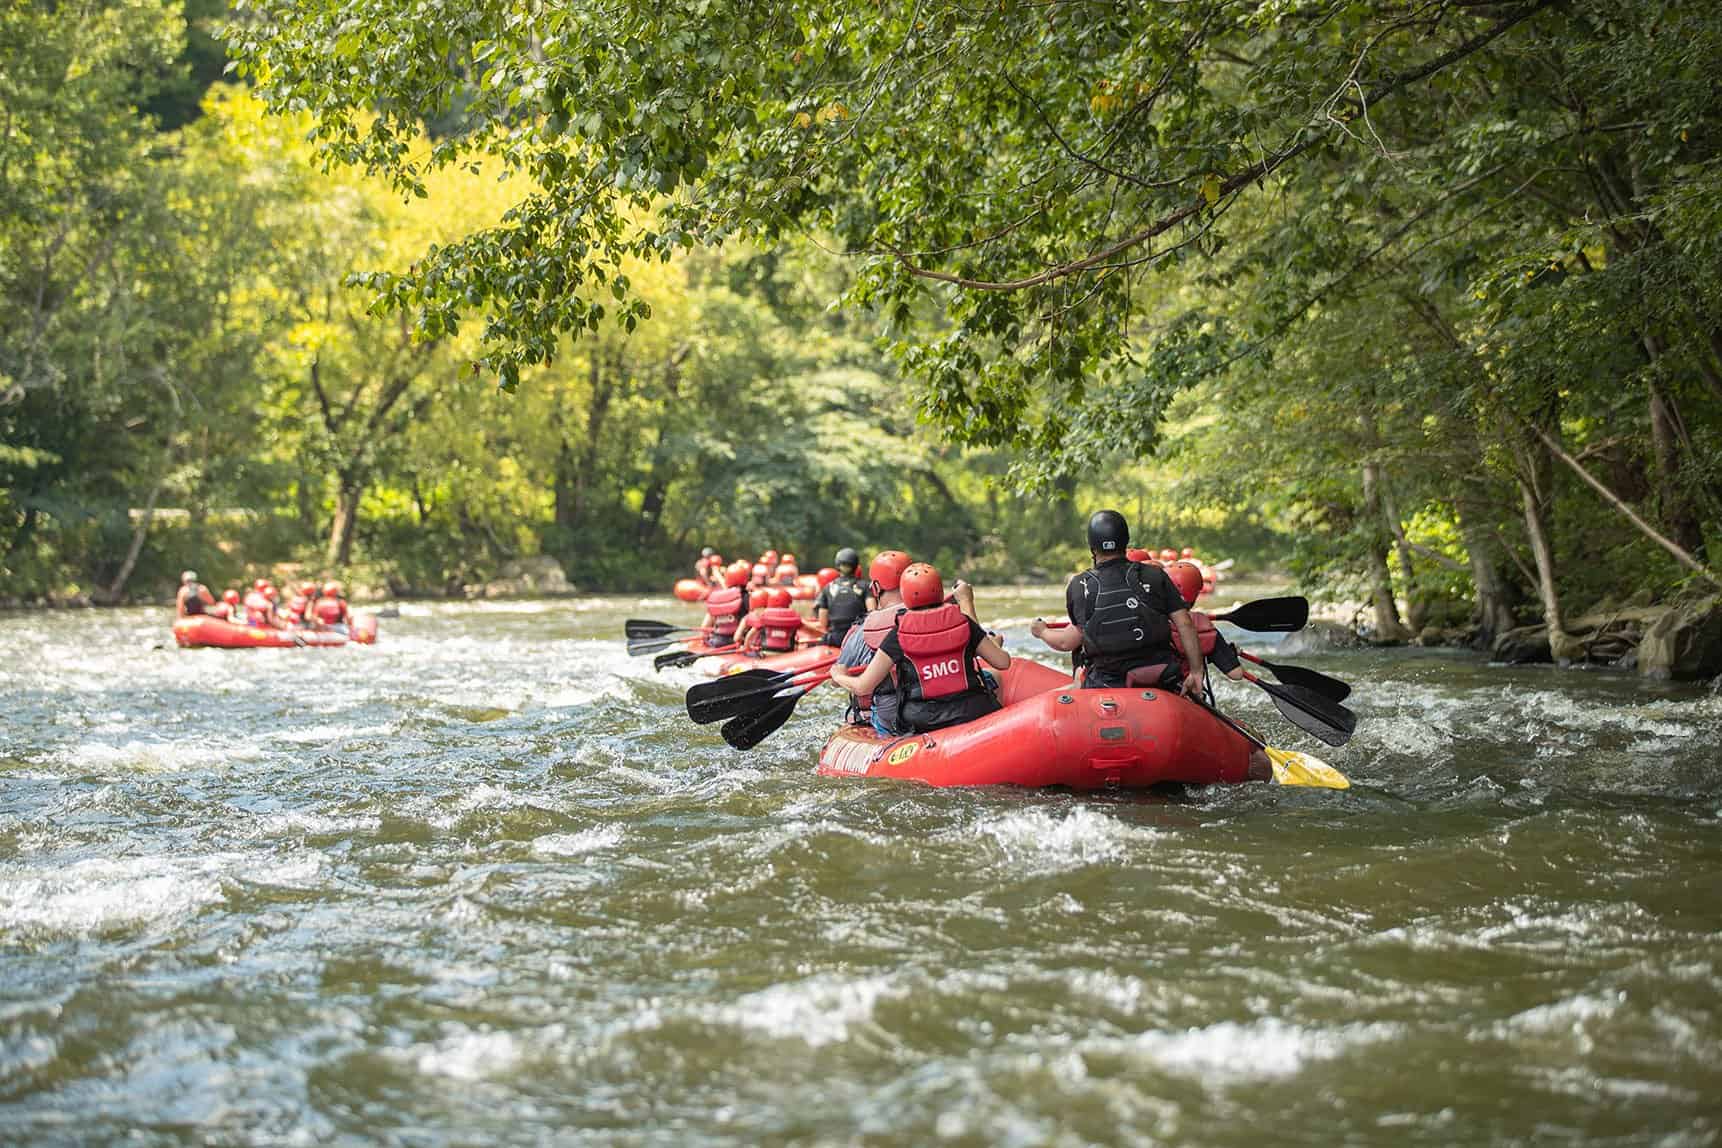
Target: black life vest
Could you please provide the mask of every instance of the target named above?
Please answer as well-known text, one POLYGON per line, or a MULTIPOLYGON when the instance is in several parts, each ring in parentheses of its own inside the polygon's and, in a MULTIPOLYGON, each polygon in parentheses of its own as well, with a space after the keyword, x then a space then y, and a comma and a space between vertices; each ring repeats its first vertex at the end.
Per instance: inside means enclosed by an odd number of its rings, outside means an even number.
POLYGON ((180 592, 182 613, 186 616, 201 615, 205 613, 205 605, 201 597, 202 586, 193 584, 184 588, 180 592))
POLYGON ((707 612, 706 627, 709 631, 708 645, 727 645, 732 643, 746 604, 744 587, 726 587, 714 590, 706 597, 705 604, 707 612))
POLYGON ((934 701, 953 698, 964 693, 986 691, 967 652, 972 622, 953 602, 930 608, 906 611, 897 618, 896 629, 901 655, 897 660, 899 687, 906 702, 920 700, 934 701))
POLYGON ((825 644, 840 646, 849 629, 867 615, 865 596, 867 587, 858 578, 851 576, 840 576, 825 587, 828 617, 825 644))
POLYGON ((1171 625, 1169 617, 1153 606, 1137 563, 1106 563, 1081 575, 1085 595, 1093 605, 1083 622, 1083 648, 1088 664, 1125 669, 1153 659, 1156 654, 1170 654, 1171 625))

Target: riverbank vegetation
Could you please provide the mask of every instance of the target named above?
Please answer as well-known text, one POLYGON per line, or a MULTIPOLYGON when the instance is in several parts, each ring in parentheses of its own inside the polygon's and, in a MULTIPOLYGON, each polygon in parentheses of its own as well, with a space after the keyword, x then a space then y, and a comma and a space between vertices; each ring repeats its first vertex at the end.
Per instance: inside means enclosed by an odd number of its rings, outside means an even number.
POLYGON ((8 594, 154 592, 191 560, 212 575, 282 560, 365 572, 402 590, 455 591, 521 554, 550 553, 588 587, 661 587, 703 542, 724 550, 899 543, 986 577, 1073 569, 1083 508, 1116 501, 1160 541, 1287 565, 1309 587, 1368 597, 1377 637, 1464 636, 1483 643, 1546 619, 1559 657, 1582 615, 1618 618, 1650 600, 1713 589, 1722 501, 1722 16, 1709 4, 1351 2, 929 5, 489 5, 432 13, 399 1, 267 0, 234 10, 151 2, 7 11, 8 120, 1 146, 0 572, 8 594), (240 86, 208 86, 225 49, 240 86))

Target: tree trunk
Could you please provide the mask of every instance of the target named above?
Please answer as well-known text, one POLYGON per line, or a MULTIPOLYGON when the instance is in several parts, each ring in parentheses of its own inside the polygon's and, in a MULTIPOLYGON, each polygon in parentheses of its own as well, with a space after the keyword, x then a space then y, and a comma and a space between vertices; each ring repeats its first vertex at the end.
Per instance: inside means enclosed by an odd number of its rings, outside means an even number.
POLYGON ((343 567, 349 564, 358 517, 360 500, 364 487, 362 482, 356 478, 342 477, 339 484, 336 507, 326 554, 327 560, 332 566, 343 567))
POLYGON ((1365 557, 1370 579, 1370 591, 1376 638, 1387 641, 1404 641, 1413 636, 1401 620, 1395 599, 1391 575, 1387 560, 1389 535, 1385 528, 1386 521, 1381 501, 1379 465, 1372 461, 1363 463, 1362 477, 1365 512, 1364 519, 1367 536, 1365 557))
POLYGON ((1522 511, 1534 559, 1538 593, 1552 642, 1565 632, 1563 615, 1557 589, 1551 530, 1549 524, 1549 510, 1552 499, 1552 473, 1548 454, 1534 442, 1521 448, 1517 478, 1520 486, 1522 511))
POLYGON ((1516 625, 1514 607, 1518 600, 1517 588, 1503 575, 1498 548, 1492 534, 1481 525, 1475 515, 1459 503, 1454 503, 1459 531, 1466 548, 1475 592, 1474 614, 1479 630, 1479 644, 1491 647, 1495 638, 1516 625))
POLYGON ((142 516, 133 531, 127 552, 116 575, 98 597, 102 602, 110 605, 118 602, 137 563, 153 522, 153 517, 158 500, 166 480, 165 472, 151 488, 142 516))
POLYGON ((1378 468, 1376 478, 1383 516, 1392 536, 1407 588, 1407 603, 1406 620, 1412 633, 1420 632, 1426 623, 1428 614, 1427 603, 1419 596, 1414 579, 1415 569, 1412 557, 1412 547, 1405 533, 1403 522, 1399 515, 1385 471, 1378 468))
POLYGON ((1662 349, 1658 338, 1647 334, 1641 340, 1651 365, 1647 384, 1652 441, 1656 467, 1656 504, 1662 522, 1674 541, 1702 561, 1704 542, 1702 530, 1690 494, 1685 485, 1682 433, 1678 412, 1657 374, 1662 349))

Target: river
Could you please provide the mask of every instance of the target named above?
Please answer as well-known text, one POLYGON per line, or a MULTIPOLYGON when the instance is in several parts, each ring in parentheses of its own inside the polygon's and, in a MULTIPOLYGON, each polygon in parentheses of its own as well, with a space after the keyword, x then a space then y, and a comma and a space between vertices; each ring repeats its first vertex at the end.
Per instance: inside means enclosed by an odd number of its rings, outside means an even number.
MULTIPOLYGON (((1291 747, 1313 749, 1355 781, 1347 793, 1254 785, 1151 795, 946 790, 815 777, 817 751, 841 708, 826 689, 754 752, 736 753, 681 713, 692 670, 655 675, 618 640, 625 616, 692 618, 669 599, 594 598, 548 603, 406 605, 369 650, 178 651, 160 609, 5 616, 0 631, 0 1143, 867 1145, 1717 1143, 1722 1128, 1722 699, 1711 689, 1646 685, 1629 676, 1495 668, 1450 652, 1361 652, 1296 659, 1354 681, 1358 736, 1339 751, 1303 741, 1252 687, 1227 684, 1221 699, 1291 747)), ((982 593, 981 610, 1027 652, 1026 620, 1060 601, 1049 592, 982 593)))

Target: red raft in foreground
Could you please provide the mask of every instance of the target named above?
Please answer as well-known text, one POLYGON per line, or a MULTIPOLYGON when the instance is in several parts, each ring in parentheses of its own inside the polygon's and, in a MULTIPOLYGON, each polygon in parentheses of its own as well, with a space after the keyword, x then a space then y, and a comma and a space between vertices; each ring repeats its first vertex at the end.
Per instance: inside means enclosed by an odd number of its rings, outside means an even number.
POLYGON ((177 618, 172 625, 175 641, 181 647, 251 648, 328 647, 374 643, 377 635, 377 618, 373 615, 355 615, 350 631, 297 629, 283 630, 239 624, 205 615, 177 618))
POLYGON ((919 781, 936 786, 1012 785, 1080 789, 1147 787, 1164 782, 1239 783, 1247 780, 1251 742, 1198 705, 1161 689, 1076 690, 1068 674, 1020 658, 1000 674, 1002 710, 966 724, 923 734, 884 739, 865 726, 845 726, 826 744, 817 771, 825 776, 891 778, 919 781))
POLYGON ((711 676, 716 677, 756 669, 799 673, 808 670, 822 670, 836 662, 839 652, 839 648, 822 644, 812 644, 784 653, 758 655, 729 653, 702 660, 701 668, 711 676))

